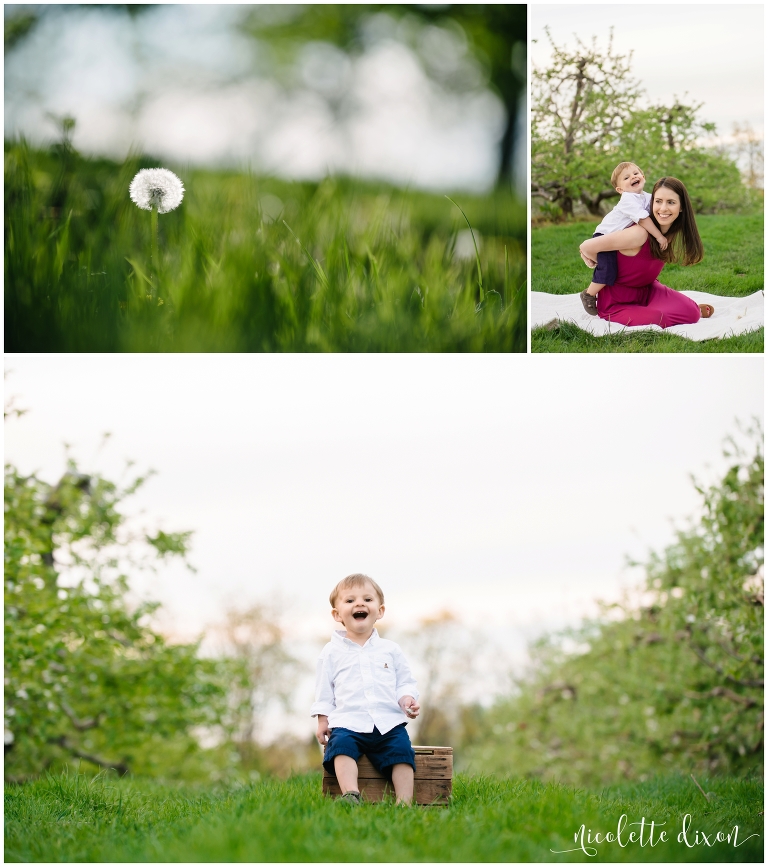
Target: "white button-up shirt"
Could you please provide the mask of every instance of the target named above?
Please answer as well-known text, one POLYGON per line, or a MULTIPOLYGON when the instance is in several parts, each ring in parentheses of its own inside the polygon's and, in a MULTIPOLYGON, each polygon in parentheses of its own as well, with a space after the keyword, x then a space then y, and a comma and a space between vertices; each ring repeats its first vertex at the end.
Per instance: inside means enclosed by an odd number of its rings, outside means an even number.
POLYGON ((641 219, 649 216, 652 196, 646 192, 637 193, 623 192, 616 206, 608 213, 597 227, 594 232, 606 235, 622 230, 636 223, 641 219))
POLYGON ((328 715, 330 728, 341 727, 360 732, 373 732, 374 725, 382 734, 409 719, 397 703, 400 698, 408 694, 418 701, 419 693, 404 654, 395 642, 380 637, 374 627, 372 635, 362 647, 346 637, 346 630, 334 631, 329 643, 324 647, 318 660, 315 697, 311 710, 311 716, 328 715))

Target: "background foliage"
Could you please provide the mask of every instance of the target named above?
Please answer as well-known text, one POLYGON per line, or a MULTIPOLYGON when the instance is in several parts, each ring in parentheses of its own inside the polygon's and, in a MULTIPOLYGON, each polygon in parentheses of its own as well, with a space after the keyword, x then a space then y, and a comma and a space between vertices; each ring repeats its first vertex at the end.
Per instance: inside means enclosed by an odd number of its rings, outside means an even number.
POLYGON ((720 482, 707 488, 697 487, 702 497, 702 515, 689 529, 678 531, 676 543, 646 564, 647 578, 639 598, 605 608, 604 617, 575 631, 543 640, 536 649, 532 672, 518 683, 516 696, 498 703, 487 716, 485 733, 467 750, 473 768, 502 771, 590 786, 622 778, 643 780, 663 770, 699 774, 762 775, 764 626, 763 569, 764 523, 764 463, 761 431, 753 431, 754 451, 750 455, 733 445, 730 467, 720 482))
POLYGON ((598 218, 619 196, 609 183, 612 170, 620 162, 629 160, 638 164, 646 175, 646 192, 650 192, 655 180, 668 174, 684 181, 698 213, 735 212, 762 203, 758 191, 748 190, 732 157, 710 143, 716 127, 700 118, 701 105, 677 99, 670 105, 647 105, 642 98, 642 87, 631 75, 631 55, 622 55, 615 51, 611 38, 606 48, 599 47, 595 38, 588 45, 578 40, 575 50, 557 46, 546 31, 554 55, 547 69, 533 69, 531 124, 532 148, 532 193, 543 214, 552 217, 571 216, 577 202, 598 218))
POLYGON ((170 645, 150 625, 154 604, 128 605, 127 570, 150 566, 161 558, 184 556, 189 533, 144 533, 134 539, 127 535, 120 504, 145 481, 140 476, 123 488, 98 476, 81 474, 73 462, 55 486, 33 476, 23 477, 10 465, 5 470, 5 774, 21 780, 64 760, 82 759, 100 767, 113 767, 120 772, 154 773, 160 753, 176 750, 176 761, 197 749, 189 730, 194 726, 209 725, 224 717, 226 693, 224 672, 216 661, 199 659, 196 645, 170 645))
POLYGON ((486 197, 454 196, 479 236, 482 287, 472 242, 462 213, 446 197, 337 178, 315 183, 289 183, 240 173, 177 169, 188 190, 180 208, 160 218, 159 290, 154 299, 148 279, 150 217, 128 199, 128 187, 137 170, 157 164, 148 157, 131 157, 121 164, 81 158, 72 148, 64 127, 61 141, 48 151, 33 150, 23 142, 5 142, 5 346, 12 351, 525 351, 525 207, 503 189, 486 197))

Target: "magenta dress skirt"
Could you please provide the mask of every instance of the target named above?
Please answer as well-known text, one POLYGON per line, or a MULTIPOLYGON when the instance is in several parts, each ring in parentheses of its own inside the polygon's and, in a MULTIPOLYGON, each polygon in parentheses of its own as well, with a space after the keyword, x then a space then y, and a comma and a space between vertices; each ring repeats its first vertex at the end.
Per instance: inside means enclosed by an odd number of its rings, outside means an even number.
POLYGON ((701 316, 700 307, 688 297, 662 284, 656 279, 665 264, 651 255, 649 238, 636 256, 627 256, 619 251, 617 256, 618 268, 617 282, 611 286, 606 285, 597 295, 598 314, 600 318, 627 326, 654 325, 666 328, 676 325, 697 323, 701 316))

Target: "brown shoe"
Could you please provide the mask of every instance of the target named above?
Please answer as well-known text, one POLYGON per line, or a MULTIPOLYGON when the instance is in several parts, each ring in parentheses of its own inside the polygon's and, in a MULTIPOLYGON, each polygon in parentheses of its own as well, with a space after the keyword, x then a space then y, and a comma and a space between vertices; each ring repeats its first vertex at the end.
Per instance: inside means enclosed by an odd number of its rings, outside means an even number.
POLYGON ((714 307, 709 304, 701 304, 697 306, 699 306, 702 318, 709 318, 713 315, 714 311, 714 307))
POLYGON ((594 316, 598 315, 597 304, 596 297, 588 294, 586 290, 585 290, 579 295, 585 310, 589 314, 594 316))

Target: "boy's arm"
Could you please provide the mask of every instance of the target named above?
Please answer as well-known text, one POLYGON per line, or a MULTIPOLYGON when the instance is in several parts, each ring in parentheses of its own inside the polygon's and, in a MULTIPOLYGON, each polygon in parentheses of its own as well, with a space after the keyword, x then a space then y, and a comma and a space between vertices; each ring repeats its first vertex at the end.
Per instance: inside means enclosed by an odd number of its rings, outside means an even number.
POLYGON ((327 715, 317 714, 317 728, 316 737, 321 746, 325 746, 328 742, 331 730, 328 725, 328 719, 327 715))
POLYGON ((639 219, 638 225, 642 226, 646 231, 656 239, 660 246, 661 250, 665 250, 668 244, 668 242, 666 238, 657 227, 650 216, 639 219))
POLYGON ((642 247, 648 235, 647 231, 639 225, 635 225, 621 231, 586 240, 580 246, 580 252, 595 261, 597 253, 612 250, 628 250, 642 247))
POLYGON ((418 716, 420 706, 418 702, 419 694, 414 676, 402 651, 398 646, 392 655, 395 663, 396 685, 396 694, 399 706, 411 718, 418 716))
POLYGON ((410 695, 405 695, 400 698, 398 702, 399 705, 409 718, 416 718, 418 715, 420 710, 420 706, 416 700, 410 695))
POLYGON ((330 730, 328 724, 328 717, 335 709, 335 701, 333 687, 327 667, 327 658, 322 656, 318 660, 316 676, 315 701, 312 705, 310 714, 317 717, 317 731, 316 736, 321 745, 326 745, 330 730))

